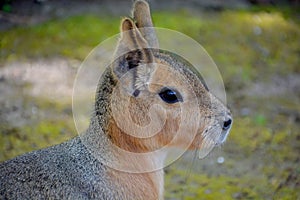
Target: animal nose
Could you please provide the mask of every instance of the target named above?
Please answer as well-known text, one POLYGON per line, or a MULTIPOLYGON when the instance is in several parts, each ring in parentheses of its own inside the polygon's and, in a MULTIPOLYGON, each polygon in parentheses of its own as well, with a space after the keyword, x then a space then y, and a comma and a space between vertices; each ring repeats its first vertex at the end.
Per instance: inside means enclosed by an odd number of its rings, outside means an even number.
POLYGON ((229 129, 230 129, 232 123, 232 119, 230 118, 228 118, 225 122, 224 120, 223 126, 223 130, 226 131, 229 129))

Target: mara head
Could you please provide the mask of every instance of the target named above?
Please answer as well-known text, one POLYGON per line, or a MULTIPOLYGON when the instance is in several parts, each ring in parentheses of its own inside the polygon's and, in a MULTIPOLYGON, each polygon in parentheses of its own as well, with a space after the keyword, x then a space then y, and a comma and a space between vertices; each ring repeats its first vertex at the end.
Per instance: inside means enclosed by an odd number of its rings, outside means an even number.
POLYGON ((111 65, 109 76, 113 83, 110 89, 99 87, 96 106, 96 110, 100 110, 99 106, 105 106, 99 101, 109 101, 109 105, 105 105, 109 111, 109 118, 106 129, 109 135, 111 142, 120 148, 130 152, 139 153, 145 153, 155 151, 164 148, 179 147, 187 150, 206 149, 208 153, 212 148, 221 144, 225 141, 232 123, 231 114, 224 104, 213 95, 203 80, 199 72, 187 61, 183 58, 173 53, 159 49, 159 43, 152 22, 150 12, 148 5, 145 1, 140 0, 135 2, 133 13, 133 19, 127 18, 123 19, 121 23, 121 36, 115 54, 115 58, 111 65), (109 96, 109 98, 101 98, 101 96, 109 96))

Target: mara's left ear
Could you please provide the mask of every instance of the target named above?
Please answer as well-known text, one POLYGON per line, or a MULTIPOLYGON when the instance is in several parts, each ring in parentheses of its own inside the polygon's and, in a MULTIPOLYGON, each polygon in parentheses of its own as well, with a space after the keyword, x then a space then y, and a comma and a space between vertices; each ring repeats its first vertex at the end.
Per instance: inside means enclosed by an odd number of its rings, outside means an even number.
POLYGON ((121 26, 121 37, 117 48, 115 57, 115 61, 113 65, 113 71, 116 76, 119 80, 124 88, 131 94, 135 96, 139 95, 139 91, 147 89, 149 81, 152 75, 155 70, 153 51, 158 48, 158 42, 156 34, 153 25, 150 12, 149 6, 147 2, 143 0, 138 0, 134 2, 133 13, 133 20, 126 18, 122 21, 121 26))
POLYGON ((134 23, 130 18, 126 18, 122 21, 121 28, 121 37, 118 45, 116 50, 115 61, 112 66, 115 75, 122 85, 128 92, 134 96, 138 96, 139 92, 148 88, 148 84, 151 77, 155 69, 153 52, 148 43, 134 23))
POLYGON ((155 48, 158 49, 159 47, 158 40, 154 29, 153 26, 150 9, 148 4, 146 1, 142 0, 138 0, 136 1, 135 1, 133 9, 133 16, 137 26, 139 28, 142 35, 146 40, 151 48, 155 48))

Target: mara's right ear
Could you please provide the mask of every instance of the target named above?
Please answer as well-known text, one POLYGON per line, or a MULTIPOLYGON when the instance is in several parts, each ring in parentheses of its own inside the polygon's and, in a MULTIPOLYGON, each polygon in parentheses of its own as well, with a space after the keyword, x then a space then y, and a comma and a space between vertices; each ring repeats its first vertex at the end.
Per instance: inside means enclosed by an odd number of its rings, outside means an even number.
POLYGON ((126 17, 121 24, 121 37, 115 53, 115 61, 112 66, 114 73, 119 81, 121 81, 122 86, 130 93, 135 96, 137 96, 141 90, 147 89, 148 84, 152 74, 154 70, 153 62, 154 58, 152 51, 149 47, 147 40, 143 37, 141 33, 132 20, 126 17))

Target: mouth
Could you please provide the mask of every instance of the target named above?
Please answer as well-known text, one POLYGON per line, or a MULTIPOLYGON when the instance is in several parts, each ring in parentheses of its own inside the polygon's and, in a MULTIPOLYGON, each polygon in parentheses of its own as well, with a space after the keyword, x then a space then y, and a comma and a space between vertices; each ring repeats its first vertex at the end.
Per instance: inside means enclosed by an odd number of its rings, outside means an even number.
POLYGON ((216 141, 216 146, 220 146, 220 145, 224 144, 229 134, 230 130, 230 129, 226 130, 222 130, 222 131, 219 137, 217 143, 216 141))
POLYGON ((220 131, 214 132, 212 132, 216 134, 209 135, 209 134, 205 136, 206 137, 202 140, 204 141, 202 144, 200 149, 199 150, 199 155, 198 155, 200 159, 204 158, 205 157, 216 147, 220 147, 221 146, 225 143, 230 131, 231 127, 225 130, 224 129, 220 131))

